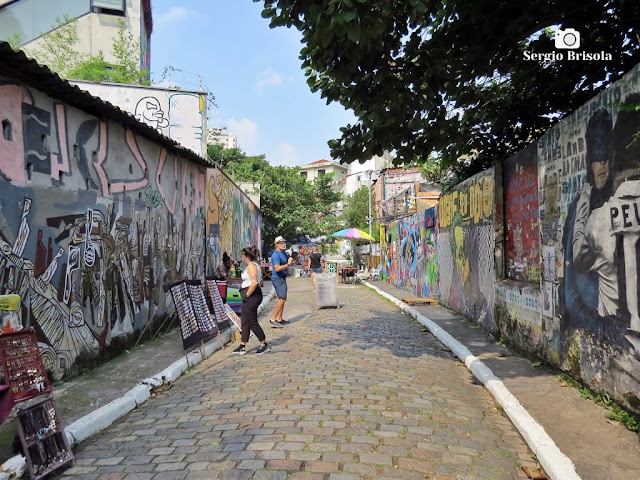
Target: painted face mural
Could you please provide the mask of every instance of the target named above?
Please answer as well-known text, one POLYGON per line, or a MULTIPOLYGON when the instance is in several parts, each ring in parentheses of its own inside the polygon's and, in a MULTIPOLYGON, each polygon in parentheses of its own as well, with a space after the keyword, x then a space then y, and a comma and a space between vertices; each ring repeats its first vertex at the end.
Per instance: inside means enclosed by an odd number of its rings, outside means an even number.
POLYGON ((464 314, 490 329, 494 326, 493 314, 494 294, 494 274, 495 270, 493 258, 495 247, 495 234, 493 214, 493 170, 489 169, 461 183, 452 190, 441 196, 438 212, 438 249, 437 254, 440 268, 438 277, 440 296, 442 303, 464 314))
MULTIPOLYGON (((452 251, 454 255, 455 263, 459 274, 462 274, 464 272, 467 261, 465 257, 464 238, 464 231, 461 225, 456 225, 453 230, 453 234, 452 251)), ((455 225, 455 219, 454 222, 455 225)))
POLYGON ((136 119, 149 125, 161 133, 163 128, 169 127, 169 120, 164 117, 165 113, 162 109, 159 101, 154 97, 149 96, 141 99, 137 103, 134 115, 136 119))
POLYGON ((594 179, 594 185, 598 190, 602 189, 605 185, 609 178, 609 159, 605 159, 602 161, 595 161, 595 159, 591 165, 592 172, 594 179))

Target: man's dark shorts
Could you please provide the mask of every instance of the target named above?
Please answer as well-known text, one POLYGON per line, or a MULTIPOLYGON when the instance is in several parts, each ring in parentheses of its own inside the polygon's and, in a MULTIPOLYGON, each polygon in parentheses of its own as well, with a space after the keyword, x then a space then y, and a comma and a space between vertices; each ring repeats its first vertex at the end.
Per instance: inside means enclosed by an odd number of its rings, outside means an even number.
POLYGON ((275 290, 276 294, 279 299, 286 299, 287 297, 287 284, 285 279, 279 278, 272 278, 272 284, 275 290))

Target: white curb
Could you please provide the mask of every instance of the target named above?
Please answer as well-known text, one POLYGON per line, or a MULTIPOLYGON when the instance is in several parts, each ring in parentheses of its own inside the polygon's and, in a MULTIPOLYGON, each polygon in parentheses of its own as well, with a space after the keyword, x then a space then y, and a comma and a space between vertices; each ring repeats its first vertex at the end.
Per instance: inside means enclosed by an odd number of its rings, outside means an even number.
POLYGON ((571 460, 561 452, 540 424, 533 418, 504 384, 485 364, 476 357, 463 345, 433 321, 389 294, 368 282, 362 282, 368 287, 374 290, 380 295, 396 304, 399 308, 415 318, 421 324, 428 328, 434 336, 460 358, 479 381, 489 390, 535 454, 539 462, 552 480, 581 480, 571 460))

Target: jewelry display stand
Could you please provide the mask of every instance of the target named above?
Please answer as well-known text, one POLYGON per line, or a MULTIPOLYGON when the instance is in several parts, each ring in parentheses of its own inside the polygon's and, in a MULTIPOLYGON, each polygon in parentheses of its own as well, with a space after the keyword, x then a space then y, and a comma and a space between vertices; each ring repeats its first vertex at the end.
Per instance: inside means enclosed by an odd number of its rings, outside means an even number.
POLYGON ((211 277, 205 277, 205 282, 208 299, 218 327, 222 331, 230 328, 230 323, 224 308, 226 299, 227 287, 227 282, 223 280, 217 280, 211 277))
POLYGON ((52 391, 41 356, 35 332, 31 328, 14 332, 0 335, 0 359, 2 367, 4 382, 10 386, 14 397, 14 402, 17 403, 52 391))
POLYGON ((220 342, 222 346, 222 342, 219 330, 210 311, 199 280, 187 280, 175 283, 169 286, 169 290, 173 299, 178 317, 183 341, 183 349, 186 350, 196 343, 200 342, 199 347, 204 359, 206 356, 203 347, 203 339, 217 333, 220 342))
POLYGON ((74 457, 60 421, 53 398, 49 397, 28 407, 17 407, 16 428, 23 447, 23 451, 31 479, 38 480, 58 469, 65 467, 73 463, 74 457))
POLYGON ((32 480, 40 479, 56 470, 67 466, 73 463, 74 457, 61 424, 55 403, 49 394, 43 399, 33 402, 28 401, 52 392, 52 388, 47 376, 34 329, 24 329, 19 331, 0 335, 0 361, 2 365, 3 380, 13 396, 13 404, 26 401, 31 404, 16 407, 16 427, 30 474, 32 480))

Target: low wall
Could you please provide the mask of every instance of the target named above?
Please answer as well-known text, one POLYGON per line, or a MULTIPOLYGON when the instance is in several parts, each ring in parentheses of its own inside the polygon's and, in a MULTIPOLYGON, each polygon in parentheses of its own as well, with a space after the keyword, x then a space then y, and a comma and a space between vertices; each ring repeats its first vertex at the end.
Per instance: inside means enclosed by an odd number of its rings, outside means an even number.
POLYGON ((23 300, 19 315, 24 325, 35 329, 46 366, 53 381, 68 376, 109 355, 117 354, 136 341, 142 331, 152 331, 167 317, 166 285, 184 279, 201 279, 216 267, 224 250, 239 258, 240 249, 249 244, 261 245, 261 213, 225 175, 204 160, 105 104, 76 90, 14 51, 3 52, 13 63, 30 71, 29 77, 44 78, 51 94, 9 77, 0 76, 0 253, 0 293, 19 293, 23 300), (70 105, 82 103, 82 110, 70 105))

